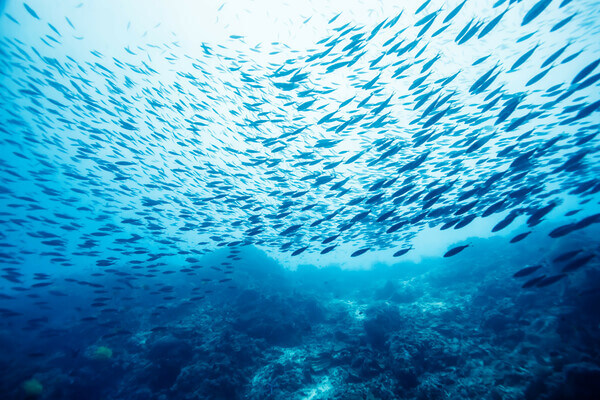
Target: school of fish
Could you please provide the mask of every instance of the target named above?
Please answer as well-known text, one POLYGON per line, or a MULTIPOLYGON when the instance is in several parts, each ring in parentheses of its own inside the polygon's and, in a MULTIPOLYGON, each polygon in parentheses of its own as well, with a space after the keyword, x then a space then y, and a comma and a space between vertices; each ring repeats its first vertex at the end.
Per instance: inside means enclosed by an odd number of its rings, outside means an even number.
MULTIPOLYGON (((218 43, 204 43, 196 54, 183 53, 176 41, 122 49, 122 58, 108 57, 91 48, 88 60, 50 57, 66 36, 78 38, 77 26, 71 20, 49 21, 31 5, 23 2, 24 17, 46 27, 47 33, 31 44, 9 34, 21 21, 4 12, 0 51, 2 107, 0 177, 0 258, 3 280, 15 285, 22 283, 21 265, 41 262, 67 268, 82 263, 107 271, 124 263, 156 270, 168 256, 185 256, 191 265, 197 257, 219 247, 258 246, 294 256, 339 252, 352 257, 391 248, 397 258, 411 250, 411 239, 424 228, 463 229, 476 220, 506 214, 491 230, 498 233, 524 215, 527 227, 510 241, 523 241, 568 196, 577 197, 577 206, 567 213, 570 222, 548 232, 554 239, 599 223, 600 163, 598 133, 600 126, 600 48, 581 41, 599 34, 598 16, 581 13, 580 2, 566 0, 496 1, 491 15, 469 17, 466 24, 455 23, 472 0, 453 2, 429 0, 382 20, 376 26, 361 26, 339 13, 328 20, 329 35, 316 42, 311 50, 302 53, 279 43, 249 47, 239 35, 230 36, 231 49, 218 43), (517 44, 504 42, 504 51, 495 51, 504 29, 519 31, 517 44), (284 63, 255 61, 254 54, 268 54, 286 59, 284 63), (564 17, 549 24, 543 17, 550 9, 564 17), (158 58, 171 67, 168 73, 152 64, 158 58), (521 49, 508 58, 498 58, 512 48, 521 49), (456 54, 469 54, 457 68, 456 54), (502 29, 509 18, 520 23, 502 29)), ((524 283, 524 287, 550 285, 594 258, 593 253, 564 254, 564 274, 538 277, 524 283)), ((539 264, 516 272, 516 279, 539 272, 539 264)), ((447 249, 446 258, 468 250, 467 244, 447 249)), ((38 286, 50 285, 51 275, 37 272, 38 286)))

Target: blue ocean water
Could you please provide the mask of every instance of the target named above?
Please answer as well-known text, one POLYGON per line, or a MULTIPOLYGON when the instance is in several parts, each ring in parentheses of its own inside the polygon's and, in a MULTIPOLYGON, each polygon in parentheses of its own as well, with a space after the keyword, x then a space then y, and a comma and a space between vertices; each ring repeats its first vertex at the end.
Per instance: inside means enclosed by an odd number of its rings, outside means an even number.
POLYGON ((600 2, 593 0, 323 1, 82 1, 0 0, 0 399, 370 399, 600 399, 600 43, 600 2))

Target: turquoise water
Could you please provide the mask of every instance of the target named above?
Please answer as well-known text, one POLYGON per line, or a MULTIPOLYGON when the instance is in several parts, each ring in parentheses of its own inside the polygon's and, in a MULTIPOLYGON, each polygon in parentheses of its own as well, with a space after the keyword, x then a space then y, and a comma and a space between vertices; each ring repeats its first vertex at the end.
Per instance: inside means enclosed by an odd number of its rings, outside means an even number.
POLYGON ((599 1, 537 0, 386 2, 311 1, 51 2, 0 1, 0 147, 0 288, 1 398, 84 399, 596 399, 600 391, 599 243, 600 7, 599 1))

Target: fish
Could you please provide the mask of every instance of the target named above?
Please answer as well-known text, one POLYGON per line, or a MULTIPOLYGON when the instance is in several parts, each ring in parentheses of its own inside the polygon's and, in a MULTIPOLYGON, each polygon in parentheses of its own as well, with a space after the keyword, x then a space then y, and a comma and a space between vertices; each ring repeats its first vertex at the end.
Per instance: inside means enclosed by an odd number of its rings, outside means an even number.
POLYGON ((301 254, 309 248, 308 246, 304 246, 306 247, 302 247, 296 250, 291 253, 291 256, 297 256, 301 254))
POLYGON ((595 257, 595 255, 593 254, 589 254, 575 259, 570 262, 562 268, 562 272, 570 272, 578 269, 585 265, 595 257))
POLYGON ((583 249, 576 249, 578 250, 573 250, 562 253, 554 258, 553 261, 554 263, 558 263, 562 262, 567 261, 583 251, 583 249))
POLYGON ((460 245, 462 246, 457 246, 453 248, 452 248, 445 253, 443 257, 445 258, 453 256, 458 254, 464 250, 466 248, 470 246, 468 245, 460 245))
POLYGON ((542 79, 552 68, 553 67, 550 67, 540 72, 529 80, 529 81, 526 82, 525 87, 527 87, 536 83, 542 79))
POLYGON ((513 274, 513 277, 518 278, 527 276, 532 274, 538 270, 543 266, 541 265, 536 265, 532 266, 526 267, 520 270, 513 274))
POLYGON ((560 29, 570 22, 577 14, 578 13, 576 13, 567 17, 560 21, 556 24, 550 29, 550 32, 552 32, 556 31, 560 29))
POLYGON ((546 277, 546 275, 541 275, 541 276, 533 278, 524 283, 521 287, 524 288, 529 288, 534 287, 539 283, 543 281, 546 277))
POLYGON ((480 39, 487 35, 488 33, 492 31, 495 26, 497 25, 507 12, 508 12, 509 8, 507 8, 507 9, 489 22, 487 24, 480 32, 478 36, 478 39, 480 39))
POLYGON ((504 219, 499 222, 492 228, 492 232, 497 232, 505 228, 512 223, 519 214, 518 212, 510 212, 504 219))
POLYGON ((577 83, 583 79, 593 71, 600 63, 600 58, 592 62, 585 67, 579 72, 576 75, 571 82, 571 86, 577 83))
POLYGON ((550 4, 553 0, 540 0, 532 6, 525 15, 521 23, 521 26, 525 26, 531 22, 541 14, 550 4))
POLYGON ((351 257, 357 257, 365 253, 371 249, 369 248, 364 248, 354 251, 351 255, 351 257))
POLYGON ((552 230, 548 235, 552 238, 558 238, 566 235, 578 230, 583 229, 591 225, 596 223, 600 223, 600 214, 593 214, 575 223, 571 223, 564 225, 558 227, 552 230))
POLYGON ((432 0, 425 0, 417 9, 415 12, 415 14, 419 14, 422 11, 428 6, 431 1, 432 0))
POLYGON ((515 236, 510 240, 510 243, 515 243, 519 242, 523 240, 532 233, 531 231, 527 231, 527 232, 522 233, 515 236))
POLYGON ((323 249, 320 254, 324 255, 334 250, 337 246, 338 245, 331 245, 333 246, 329 246, 323 249))
POLYGON ((532 227, 540 223, 544 217, 554 209, 558 204, 557 202, 551 202, 551 203, 544 207, 538 209, 533 213, 531 215, 527 220, 526 223, 529 227, 532 227))
POLYGON ((23 5, 27 12, 34 18, 38 20, 40 19, 36 12, 26 3, 23 3, 23 5))
POLYGON ((445 24, 451 21, 461 10, 465 4, 467 0, 463 0, 462 2, 457 5, 454 9, 452 9, 444 19, 443 22, 443 24, 445 24))
POLYGON ((393 257, 399 257, 405 254, 412 249, 410 248, 406 248, 396 251, 393 255, 393 257))
POLYGON ((554 275, 546 277, 536 282, 535 286, 538 287, 544 287, 549 286, 563 279, 568 275, 565 274, 556 274, 558 275, 554 275))
POLYGON ((541 68, 545 68, 546 67, 552 63, 561 56, 564 52, 571 44, 572 43, 567 43, 567 44, 552 54, 542 63, 541 68))
POLYGON ((526 52, 513 63, 510 69, 510 71, 514 71, 517 69, 527 61, 533 54, 539 46, 540 45, 539 43, 526 52))

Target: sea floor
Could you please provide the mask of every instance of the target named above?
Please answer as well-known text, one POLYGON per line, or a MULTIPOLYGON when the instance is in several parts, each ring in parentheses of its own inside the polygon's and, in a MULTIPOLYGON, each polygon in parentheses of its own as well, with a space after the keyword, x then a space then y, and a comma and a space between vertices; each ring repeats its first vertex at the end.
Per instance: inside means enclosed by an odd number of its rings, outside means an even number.
MULTIPOLYGON (((238 254, 239 268, 231 281, 212 286, 199 284, 191 274, 182 279, 169 275, 157 286, 156 278, 130 279, 126 276, 105 276, 100 292, 109 291, 105 306, 91 307, 90 291, 74 291, 69 298, 57 296, 34 313, 4 318, 0 335, 2 348, 0 390, 4 399, 300 399, 597 399, 600 392, 600 293, 594 284, 600 277, 597 261, 553 286, 522 290, 522 282, 512 277, 519 257, 532 257, 540 251, 516 247, 511 255, 494 239, 476 243, 481 255, 377 267, 369 271, 345 271, 335 268, 304 267, 296 271, 285 270, 261 252, 248 249, 238 254)), ((225 251, 205 261, 209 264, 224 259, 225 251)), ((582 234, 576 239, 586 244, 590 238, 582 234)), ((557 247, 550 256, 565 250, 557 247)), ((570 237, 568 246, 577 246, 570 237)))

